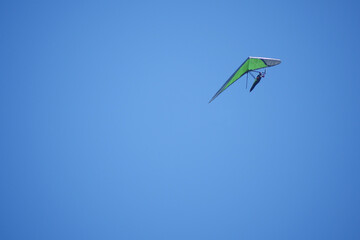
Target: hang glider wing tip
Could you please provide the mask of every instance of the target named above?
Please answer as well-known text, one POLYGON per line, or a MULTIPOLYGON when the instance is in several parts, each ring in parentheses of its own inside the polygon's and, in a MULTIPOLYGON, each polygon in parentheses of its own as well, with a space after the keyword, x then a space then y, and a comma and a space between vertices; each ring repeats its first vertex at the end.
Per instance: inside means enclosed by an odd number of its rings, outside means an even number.
POLYGON ((280 59, 273 59, 269 60, 264 60, 265 63, 270 67, 278 65, 282 62, 281 61, 280 59))
POLYGON ((216 94, 215 97, 214 95, 208 103, 211 103, 217 96, 216 94))
POLYGON ((277 65, 281 63, 281 60, 279 59, 274 58, 262 57, 257 57, 249 56, 248 59, 261 59, 267 66, 268 67, 276 66, 277 65))
POLYGON ((209 102, 210 103, 216 98, 224 91, 224 87, 221 87, 215 94, 211 99, 209 102))

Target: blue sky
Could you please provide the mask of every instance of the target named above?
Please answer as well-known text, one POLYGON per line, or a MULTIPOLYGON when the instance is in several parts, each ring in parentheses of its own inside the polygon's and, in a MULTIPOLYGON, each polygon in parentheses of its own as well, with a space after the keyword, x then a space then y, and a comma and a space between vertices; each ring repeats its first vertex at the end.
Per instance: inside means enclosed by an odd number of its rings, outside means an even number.
POLYGON ((1 1, 0 6, 0 197, 0 239, 360 239, 360 151, 359 78, 358 67, 360 23, 359 3, 355 1, 329 1, 33 1, 1 1), (283 63, 268 70, 268 74, 251 94, 245 88, 245 79, 240 79, 210 104, 209 100, 247 56, 279 57, 283 63))

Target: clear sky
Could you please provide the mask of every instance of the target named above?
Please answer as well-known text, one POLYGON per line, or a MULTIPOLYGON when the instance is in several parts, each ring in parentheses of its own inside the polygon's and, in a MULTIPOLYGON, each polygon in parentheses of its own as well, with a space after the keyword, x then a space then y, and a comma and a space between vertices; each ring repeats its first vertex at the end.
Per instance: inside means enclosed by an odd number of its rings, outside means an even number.
POLYGON ((360 239, 360 79, 358 70, 360 50, 360 7, 358 1, 188 1, 0 1, 0 239, 122 239, 126 240, 259 239, 360 239), (245 88, 245 78, 240 79, 209 104, 210 99, 234 71, 249 56, 281 58, 281 64, 268 70, 267 75, 251 94, 245 88))

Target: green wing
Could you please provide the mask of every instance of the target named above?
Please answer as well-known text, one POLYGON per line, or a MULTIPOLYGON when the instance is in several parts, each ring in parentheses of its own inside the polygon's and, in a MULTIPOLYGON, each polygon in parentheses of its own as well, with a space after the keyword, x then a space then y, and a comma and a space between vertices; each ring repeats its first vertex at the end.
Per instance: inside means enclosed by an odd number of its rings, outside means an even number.
POLYGON ((255 57, 248 57, 240 66, 230 77, 218 91, 212 98, 209 102, 209 103, 212 101, 220 94, 232 84, 241 77, 245 74, 250 71, 269 67, 277 65, 281 63, 282 62, 278 59, 269 58, 255 57))

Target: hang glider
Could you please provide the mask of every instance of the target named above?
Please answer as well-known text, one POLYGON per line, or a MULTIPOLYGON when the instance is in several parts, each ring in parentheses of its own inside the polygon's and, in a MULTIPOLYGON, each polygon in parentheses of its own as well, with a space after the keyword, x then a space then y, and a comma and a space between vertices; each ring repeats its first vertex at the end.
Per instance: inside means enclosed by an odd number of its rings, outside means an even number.
POLYGON ((271 58, 255 57, 248 57, 240 66, 230 77, 218 91, 212 98, 209 102, 209 103, 212 101, 226 89, 237 80, 244 75, 255 70, 261 69, 274 66, 280 64, 282 60, 278 59, 271 58))

